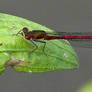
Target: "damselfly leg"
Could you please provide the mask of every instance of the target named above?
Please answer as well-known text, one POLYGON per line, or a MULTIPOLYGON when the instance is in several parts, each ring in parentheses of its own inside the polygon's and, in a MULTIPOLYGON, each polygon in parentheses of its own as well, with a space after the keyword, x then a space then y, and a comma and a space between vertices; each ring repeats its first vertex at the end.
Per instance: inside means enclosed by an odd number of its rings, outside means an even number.
MULTIPOLYGON (((26 40, 30 43, 31 43, 36 47, 30 52, 28 52, 32 54, 34 52, 38 49, 38 47, 36 43, 34 42, 39 42, 45 44, 43 45, 43 49, 42 49, 44 54, 47 56, 47 54, 45 52, 46 42, 45 41, 33 40, 26 40)), ((29 53, 29 55, 30 55, 30 54, 29 53)))
POLYGON ((44 44, 43 47, 43 49, 42 49, 45 55, 47 56, 47 54, 45 52, 46 42, 45 41, 35 40, 33 41, 39 42, 44 44))
POLYGON ((38 47, 35 42, 36 41, 31 40, 27 40, 30 41, 35 47, 31 52, 31 53, 35 52, 38 48, 38 47))
POLYGON ((30 55, 38 49, 38 47, 34 41, 32 40, 25 40, 29 43, 31 43, 36 47, 30 52, 28 52, 28 58, 30 58, 30 55))

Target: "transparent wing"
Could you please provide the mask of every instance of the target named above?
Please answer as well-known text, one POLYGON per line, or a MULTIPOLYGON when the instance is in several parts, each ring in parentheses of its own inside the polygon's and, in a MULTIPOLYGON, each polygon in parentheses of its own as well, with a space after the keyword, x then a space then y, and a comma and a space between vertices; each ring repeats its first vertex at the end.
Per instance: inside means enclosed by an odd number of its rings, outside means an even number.
POLYGON ((74 35, 79 36, 83 36, 87 35, 85 36, 92 35, 92 32, 49 32, 45 34, 49 35, 62 36, 76 36, 74 35))
MULTIPOLYGON (((79 47, 88 48, 92 48, 92 39, 68 39, 68 40, 72 46, 79 47)), ((47 35, 56 36, 92 36, 92 32, 55 32, 51 33, 47 33, 47 35)))
POLYGON ((68 40, 72 46, 77 47, 90 48, 92 48, 92 39, 70 39, 68 40))

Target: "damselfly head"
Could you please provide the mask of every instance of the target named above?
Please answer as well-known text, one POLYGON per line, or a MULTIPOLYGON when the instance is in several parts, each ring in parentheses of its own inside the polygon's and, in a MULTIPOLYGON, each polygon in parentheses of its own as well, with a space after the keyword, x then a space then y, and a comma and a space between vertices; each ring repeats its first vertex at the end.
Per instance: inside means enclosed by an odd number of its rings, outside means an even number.
POLYGON ((28 33, 28 28, 24 27, 23 29, 19 31, 16 35, 21 34, 23 36, 28 33))
POLYGON ((25 27, 21 30, 25 33, 29 32, 28 31, 28 28, 25 27))
POLYGON ((22 30, 22 33, 21 34, 25 39, 29 39, 30 35, 28 28, 24 27, 22 30))

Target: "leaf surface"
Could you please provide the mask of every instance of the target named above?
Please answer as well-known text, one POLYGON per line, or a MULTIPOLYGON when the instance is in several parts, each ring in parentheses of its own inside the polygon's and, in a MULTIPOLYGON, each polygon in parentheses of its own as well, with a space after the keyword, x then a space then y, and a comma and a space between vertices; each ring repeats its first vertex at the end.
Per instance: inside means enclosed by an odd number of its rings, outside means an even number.
POLYGON ((46 27, 31 21, 27 20, 23 18, 18 17, 6 14, 0 13, 0 62, 1 70, 4 71, 5 67, 10 66, 12 66, 16 71, 21 72, 34 72, 32 73, 39 72, 45 72, 58 70, 73 69, 78 67, 78 59, 75 52, 71 46, 68 41, 64 40, 55 40, 45 41, 46 43, 45 53, 47 54, 47 57, 44 53, 42 49, 43 48, 43 44, 38 42, 35 43, 38 45, 38 49, 35 52, 31 53, 31 52, 35 47, 34 45, 22 37, 22 35, 14 35, 17 34, 23 27, 27 27, 30 30, 45 30, 46 32, 50 32, 54 31, 46 27))

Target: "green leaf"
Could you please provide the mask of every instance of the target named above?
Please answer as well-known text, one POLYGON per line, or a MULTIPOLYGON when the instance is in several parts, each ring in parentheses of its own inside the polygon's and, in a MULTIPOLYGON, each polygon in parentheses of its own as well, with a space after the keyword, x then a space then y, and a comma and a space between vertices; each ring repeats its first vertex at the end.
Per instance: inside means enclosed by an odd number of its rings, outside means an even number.
POLYGON ((21 72, 34 72, 32 73, 39 72, 45 72, 58 70, 73 69, 78 67, 78 59, 76 55, 76 54, 71 46, 68 41, 64 40, 55 40, 45 41, 46 43, 45 53, 48 55, 46 56, 42 50, 43 46, 43 44, 38 42, 35 43, 38 45, 38 49, 35 52, 31 53, 31 52, 35 47, 34 45, 22 37, 22 35, 14 35, 17 34, 23 27, 27 27, 30 30, 45 30, 47 32, 51 32, 54 30, 49 29, 46 27, 28 20, 27 20, 23 18, 18 17, 6 14, 0 13, 0 64, 1 68, 0 72, 4 71, 5 67, 12 66, 16 71, 21 72))

